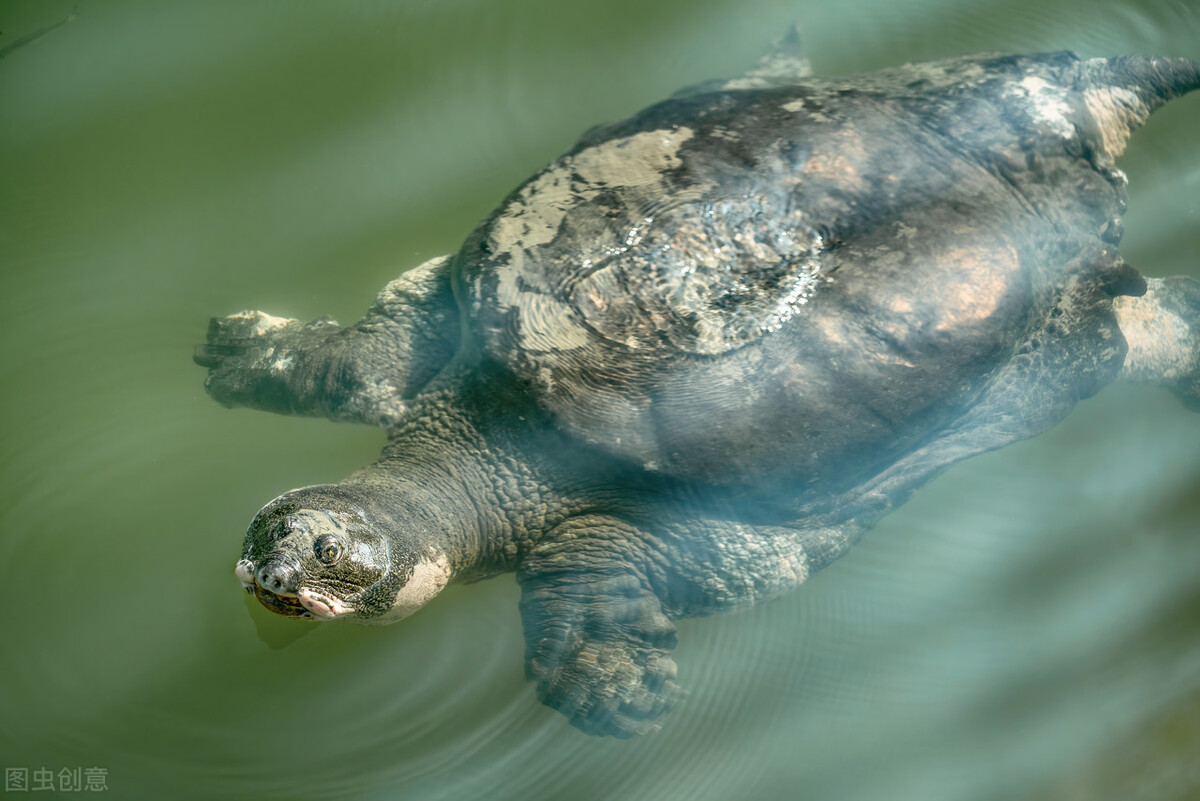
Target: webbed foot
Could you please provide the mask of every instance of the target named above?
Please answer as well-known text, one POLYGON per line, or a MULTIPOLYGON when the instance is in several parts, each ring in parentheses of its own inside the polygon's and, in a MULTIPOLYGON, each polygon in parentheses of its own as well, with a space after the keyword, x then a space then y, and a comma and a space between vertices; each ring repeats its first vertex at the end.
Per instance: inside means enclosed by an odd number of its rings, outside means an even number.
POLYGON ((226 406, 249 406, 286 413, 304 413, 307 402, 305 389, 295 379, 304 372, 305 356, 327 342, 330 336, 340 330, 336 322, 325 317, 305 325, 296 319, 275 317, 259 311, 245 311, 210 321, 206 342, 195 349, 194 362, 210 370, 205 382, 205 389, 214 399, 226 406))
POLYGON ((527 677, 536 682, 539 700, 567 716, 573 725, 589 734, 628 737, 658 729, 660 718, 686 693, 675 683, 676 667, 670 653, 676 642, 676 632, 657 599, 633 573, 593 576, 585 574, 539 573, 523 569, 521 609, 525 627, 527 677))

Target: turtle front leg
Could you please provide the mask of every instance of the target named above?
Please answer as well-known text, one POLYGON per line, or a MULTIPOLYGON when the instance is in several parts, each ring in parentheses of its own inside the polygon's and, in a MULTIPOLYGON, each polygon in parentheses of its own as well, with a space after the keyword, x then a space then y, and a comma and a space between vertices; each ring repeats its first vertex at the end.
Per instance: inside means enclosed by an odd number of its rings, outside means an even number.
POLYGON ((684 693, 675 682, 676 666, 670 654, 676 643, 676 632, 646 574, 642 556, 631 551, 643 538, 630 526, 610 516, 586 515, 566 521, 523 558, 517 575, 522 588, 521 610, 526 638, 526 674, 536 683, 539 700, 567 716, 573 725, 589 734, 628 737, 658 729, 659 720, 684 693))
POLYGON ((1184 276, 1147 279, 1147 292, 1139 297, 1119 296, 1114 301, 1114 310, 1128 349, 1121 375, 1124 380, 1162 385, 1178 395, 1190 409, 1200 411, 1200 281, 1184 276))
POLYGON ((259 311, 246 311, 211 321, 206 343, 197 347, 193 360, 210 371, 204 385, 209 394, 225 406, 245 406, 278 413, 316 416, 388 426, 403 415, 407 402, 451 360, 459 339, 458 313, 450 283, 450 257, 442 256, 417 267, 386 286, 364 318, 352 327, 342 328, 326 317, 310 323, 272 316, 259 311))
POLYGON ((708 518, 666 515, 649 529, 637 528, 614 516, 591 514, 568 519, 523 557, 517 575, 522 588, 521 610, 525 629, 527 677, 536 682, 539 699, 566 715, 572 724, 590 734, 628 737, 657 729, 661 718, 685 693, 676 683, 676 665, 671 656, 677 637, 672 619, 746 608, 772 599, 802 583, 810 574, 840 556, 863 529, 853 522, 827 527, 808 520, 792 526, 761 526, 708 518))
POLYGON ((284 414, 320 414, 324 412, 323 396, 335 339, 343 330, 335 321, 325 318, 305 324, 296 319, 275 317, 260 311, 248 311, 210 320, 206 344, 196 347, 193 361, 209 370, 205 383, 206 392, 224 406, 247 406, 284 414))

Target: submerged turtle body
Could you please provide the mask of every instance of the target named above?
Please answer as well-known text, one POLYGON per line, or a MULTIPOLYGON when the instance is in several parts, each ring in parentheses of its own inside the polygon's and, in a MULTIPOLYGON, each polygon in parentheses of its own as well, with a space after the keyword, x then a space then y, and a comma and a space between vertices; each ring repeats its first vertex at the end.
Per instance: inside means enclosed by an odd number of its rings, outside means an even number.
POLYGON ((1039 433, 1059 421, 1080 400, 1121 377, 1167 385, 1193 405, 1200 397, 1200 291, 1190 278, 1144 279, 1118 256, 1125 176, 1113 165, 1131 131, 1164 101, 1200 85, 1200 68, 1179 59, 985 55, 837 79, 811 79, 790 38, 744 77, 691 88, 620 123, 598 128, 510 195, 453 256, 434 259, 388 285, 363 321, 344 329, 327 320, 306 324, 249 311, 214 321, 195 359, 211 369, 206 388, 221 402, 384 425, 390 436, 380 460, 340 483, 291 491, 267 505, 251 523, 236 573, 271 611, 293 616, 385 623, 413 612, 448 584, 515 571, 521 584, 528 670, 541 698, 587 732, 626 736, 653 728, 676 699, 673 619, 751 605, 789 589, 845 551, 866 528, 930 478, 960 459, 1039 433))
POLYGON ((1057 54, 1040 57, 987 56, 888 71, 865 77, 716 92, 667 101, 585 140, 517 191, 459 252, 458 275, 484 347, 534 389, 543 405, 581 437, 653 469, 693 480, 739 482, 781 475, 806 481, 836 476, 853 481, 972 404, 1022 340, 1042 339, 1085 358, 1057 366, 1077 399, 1116 377, 1124 355, 1108 297, 1145 288, 1113 248, 1124 203, 1123 179, 1102 146, 1099 124, 1088 119, 1078 87, 1107 64, 1057 54), (1103 354, 1090 346, 1099 337, 1113 344, 1103 354))

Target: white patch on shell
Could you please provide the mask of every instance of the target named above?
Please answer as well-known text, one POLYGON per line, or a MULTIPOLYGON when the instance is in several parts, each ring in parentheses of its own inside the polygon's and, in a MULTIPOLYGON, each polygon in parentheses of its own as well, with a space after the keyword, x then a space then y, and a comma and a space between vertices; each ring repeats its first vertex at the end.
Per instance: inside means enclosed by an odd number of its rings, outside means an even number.
POLYGON ((659 332, 679 348, 695 353, 720 354, 780 328, 806 304, 817 289, 823 240, 806 222, 801 211, 781 209, 775 198, 746 195, 705 203, 683 203, 670 210, 670 224, 648 232, 641 252, 613 260, 573 284, 573 305, 591 329, 612 342, 622 342, 631 349, 653 349, 660 346, 659 332))
POLYGON ((1089 112, 1096 122, 1101 132, 1103 146, 1106 153, 1113 158, 1119 157, 1124 151, 1127 142, 1133 130, 1143 123, 1149 115, 1150 109, 1135 92, 1125 88, 1108 86, 1100 88, 1087 89, 1083 94, 1083 101, 1089 112))
POLYGON ((510 264, 499 271, 497 298, 502 308, 518 304, 521 294, 517 277, 536 288, 547 289, 544 278, 525 261, 529 250, 552 242, 567 214, 578 205, 586 204, 601 191, 619 187, 643 186, 653 193, 654 184, 660 184, 663 172, 681 166, 677 150, 695 134, 689 127, 644 132, 602 143, 558 160, 522 188, 518 195, 493 222, 489 242, 493 252, 510 254, 510 264))
POLYGON ((906 64, 893 72, 903 74, 903 80, 910 81, 915 78, 924 81, 927 86, 937 88, 954 85, 971 85, 988 77, 989 73, 981 64, 972 61, 948 60, 944 61, 923 62, 906 64))
POLYGON ((709 133, 709 137, 732 142, 736 142, 741 140, 741 133, 737 131, 732 131, 720 126, 715 126, 709 133))
POLYGON ((1043 125, 1062 138, 1069 139, 1076 135, 1075 127, 1070 120, 1071 107, 1066 100, 1066 93, 1060 88, 1037 76, 1027 76, 1019 84, 1015 84, 1008 92, 1008 96, 1026 100, 1030 114, 1035 121, 1043 125))
POLYGON ((808 109, 805 97, 786 102, 781 106, 782 110, 792 113, 807 111, 809 119, 815 122, 823 123, 832 121, 832 118, 820 111, 815 109, 808 109))
POLYGON ((720 85, 720 91, 731 91, 754 90, 770 88, 782 85, 784 83, 776 78, 757 76, 744 76, 737 78, 731 79, 720 85))
POLYGON ((411 615, 435 597, 449 582, 451 575, 450 566, 446 555, 438 553, 431 559, 421 561, 417 563, 410 578, 397 593, 392 608, 380 618, 380 622, 392 622, 411 615))
POLYGON ((289 355, 274 361, 271 365, 272 372, 279 373, 284 372, 290 368, 293 362, 293 357, 289 355))

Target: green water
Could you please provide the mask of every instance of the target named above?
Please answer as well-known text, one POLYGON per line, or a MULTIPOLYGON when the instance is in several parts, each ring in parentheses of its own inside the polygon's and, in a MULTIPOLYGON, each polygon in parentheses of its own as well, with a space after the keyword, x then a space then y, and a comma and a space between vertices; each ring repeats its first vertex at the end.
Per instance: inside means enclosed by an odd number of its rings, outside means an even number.
MULTIPOLYGON (((1075 49, 1085 56, 1147 51, 1200 57, 1200 8, 1193 2, 897 0, 690 2, 15 2, 0 0, 0 288, 2 334, 0 766, 53 773, 58 795, 75 796, 58 771, 99 767, 111 798, 570 799, 1182 799, 1200 796, 1200 434, 1200 419, 1158 390, 1117 387, 1086 403, 1051 434, 957 466, 880 526, 848 556, 786 599, 745 614, 682 623, 679 680, 692 691, 657 735, 625 742, 587 738, 537 702, 523 675, 517 588, 511 577, 449 591, 415 617, 385 630, 285 622, 248 603, 232 573, 246 523, 263 502, 294 486, 335 480, 374 458, 383 434, 368 429, 219 408, 205 397, 190 355, 210 316, 254 307, 289 316, 355 319, 389 278, 451 249, 504 194, 591 125, 624 116, 688 83, 744 70, 787 23, 800 22, 817 72, 844 72, 973 51, 1075 49), (69 22, 11 50, 2 49, 75 13, 69 22)), ((1200 273, 1200 96, 1164 108, 1135 139, 1123 163, 1132 181, 1125 256, 1149 274, 1200 273)))

